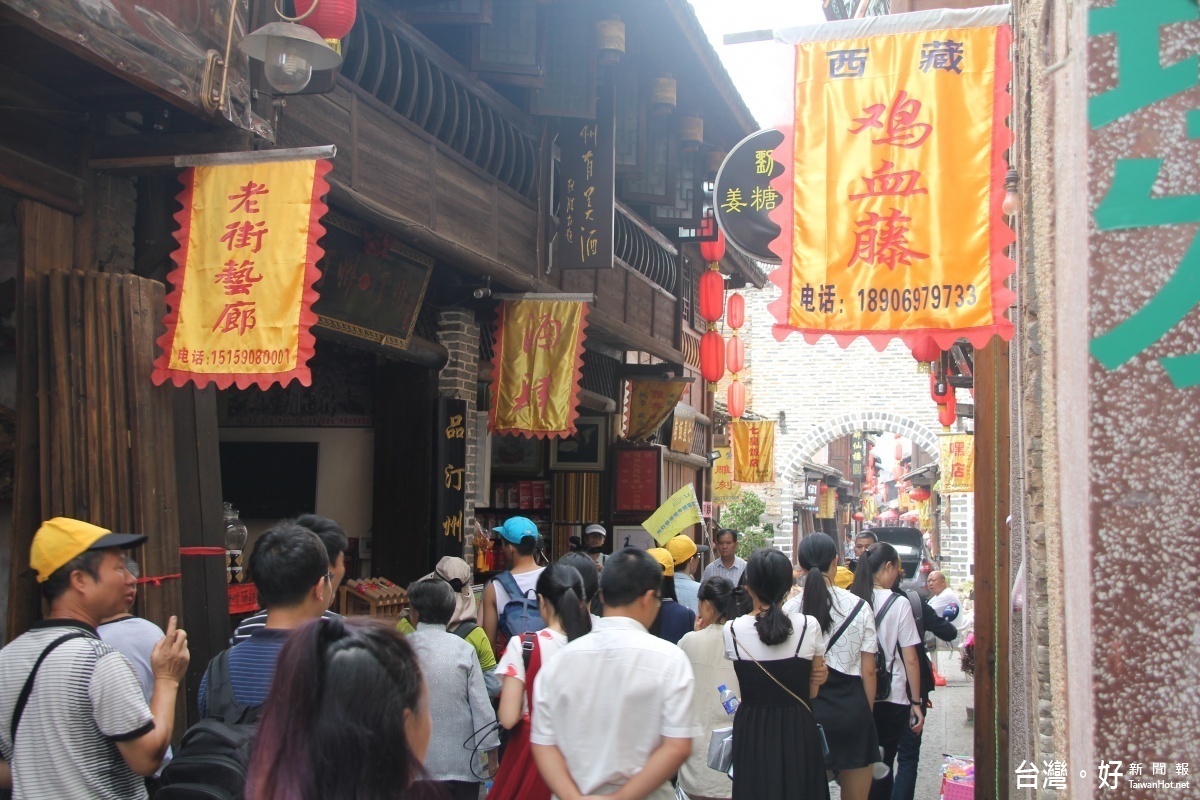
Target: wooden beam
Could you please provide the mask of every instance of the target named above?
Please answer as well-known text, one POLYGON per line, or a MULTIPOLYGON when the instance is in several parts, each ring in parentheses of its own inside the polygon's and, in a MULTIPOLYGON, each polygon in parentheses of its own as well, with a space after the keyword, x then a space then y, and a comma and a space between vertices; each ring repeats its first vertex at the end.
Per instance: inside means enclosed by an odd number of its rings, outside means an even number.
POLYGON ((1010 570, 1009 534, 1005 521, 1009 512, 1010 496, 1009 344, 995 338, 985 347, 976 351, 975 370, 975 477, 974 481, 975 585, 975 650, 976 656, 974 746, 976 770, 975 793, 976 800, 1008 800, 1009 756, 1008 750, 1009 706, 1009 678, 1010 570))
POLYGON ((56 209, 75 215, 84 213, 85 182, 78 177, 46 165, 6 147, 0 146, 0 187, 27 198, 39 201, 56 209))

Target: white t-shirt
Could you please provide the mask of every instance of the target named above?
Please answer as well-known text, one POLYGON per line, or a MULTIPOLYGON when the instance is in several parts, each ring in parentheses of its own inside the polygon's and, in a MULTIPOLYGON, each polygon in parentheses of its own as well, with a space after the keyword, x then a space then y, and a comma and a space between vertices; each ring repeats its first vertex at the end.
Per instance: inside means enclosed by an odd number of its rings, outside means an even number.
MULTIPOLYGON (((877 652, 877 640, 873 613, 870 603, 863 603, 857 614, 830 649, 825 651, 825 662, 828 667, 846 675, 861 676, 861 654, 877 652)), ((858 604, 861 598, 848 591, 835 586, 830 586, 832 605, 831 611, 832 623, 830 629, 826 634, 826 640, 831 639, 858 604)), ((803 593, 783 605, 784 612, 799 613, 803 604, 803 593)))
POLYGON ((902 654, 898 649, 921 644, 913 614, 911 604, 907 597, 894 594, 891 590, 874 588, 873 601, 876 615, 882 611, 889 598, 896 596, 896 600, 891 606, 877 628, 878 653, 877 658, 883 657, 892 672, 892 689, 887 701, 900 705, 909 705, 909 700, 907 688, 908 680, 902 654))
POLYGON ((961 630, 965 620, 965 616, 961 609, 961 603, 956 593, 949 587, 928 601, 929 606, 940 616, 948 619, 956 628, 961 630), (953 613, 947 614, 945 610, 953 608, 953 613))
MULTIPOLYGON (((524 573, 510 573, 519 588, 527 598, 532 600, 536 600, 535 590, 538 579, 544 571, 544 566, 524 573)), ((493 580, 491 584, 493 588, 497 615, 502 614, 505 606, 511 599, 499 580, 493 580)))
POLYGON ((725 624, 723 633, 726 659, 736 660, 740 657, 750 661, 750 656, 760 661, 783 660, 795 656, 811 660, 814 655, 822 655, 824 648, 824 638, 817 620, 798 613, 789 613, 792 624, 792 633, 784 642, 774 645, 767 645, 761 642, 755 627, 756 616, 751 615, 743 616, 725 624), (735 652, 733 637, 735 631, 737 636, 737 647, 735 652), (803 633, 803 643, 799 638, 803 633))
MULTIPOLYGON (((512 637, 508 641, 505 651, 497 666, 496 673, 499 678, 511 677, 525 683, 526 675, 522 637, 512 637)), ((569 642, 565 634, 546 628, 537 632, 537 646, 540 652, 542 668, 569 642)), ((523 694, 522 705, 522 713, 527 719, 529 712, 527 699, 523 694)))
POLYGON ((691 715, 695 678, 687 656, 677 646, 652 635, 637 621, 624 617, 604 617, 590 633, 567 644, 540 670, 534 685, 531 743, 556 746, 563 756, 572 779, 583 794, 612 794, 643 769, 651 753, 661 745, 663 738, 691 739, 703 732, 691 715))

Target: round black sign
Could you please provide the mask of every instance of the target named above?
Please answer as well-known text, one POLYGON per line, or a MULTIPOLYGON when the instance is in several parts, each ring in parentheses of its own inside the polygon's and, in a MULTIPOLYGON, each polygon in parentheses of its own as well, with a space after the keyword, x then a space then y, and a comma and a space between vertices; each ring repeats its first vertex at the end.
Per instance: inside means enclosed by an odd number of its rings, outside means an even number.
POLYGON ((718 224, 731 244, 751 258, 763 262, 777 264, 781 261, 770 249, 770 243, 780 235, 780 227, 769 219, 769 214, 785 202, 785 197, 769 185, 771 180, 785 172, 783 166, 775 162, 771 153, 784 141, 784 133, 775 129, 764 129, 751 134, 735 146, 726 157, 717 173, 714 192, 714 202, 718 224))

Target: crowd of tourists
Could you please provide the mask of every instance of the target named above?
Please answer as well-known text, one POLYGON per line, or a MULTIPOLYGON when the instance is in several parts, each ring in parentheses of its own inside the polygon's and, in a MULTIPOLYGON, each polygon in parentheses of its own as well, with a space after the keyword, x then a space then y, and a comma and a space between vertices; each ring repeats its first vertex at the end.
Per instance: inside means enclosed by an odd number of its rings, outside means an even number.
POLYGON ((309 514, 267 529, 255 542, 247 566, 265 611, 243 621, 226 649, 207 665, 197 691, 198 721, 171 754, 179 686, 190 662, 186 633, 172 616, 165 632, 131 614, 137 588, 136 567, 126 552, 146 540, 67 518, 49 519, 35 534, 30 559, 49 609, 45 619, 0 650, 0 782, 16 798, 249 798, 256 800, 431 797, 478 800, 486 787, 489 800, 541 800, 609 796, 622 800, 826 798, 835 779, 845 799, 911 798, 929 690, 922 632, 945 636, 936 614, 918 597, 897 591, 901 560, 891 544, 863 541, 851 584, 836 542, 820 532, 800 541, 797 571, 786 555, 768 548, 737 558, 737 531, 720 530, 713 540, 718 557, 694 580, 697 557, 709 549, 683 534, 652 550, 629 548, 604 556, 604 526, 589 526, 586 545, 547 565, 534 522, 515 516, 496 529, 511 565, 476 599, 467 562, 449 556, 408 587, 409 614, 396 626, 365 618, 344 618, 328 610, 345 570, 346 535, 334 521, 309 514))

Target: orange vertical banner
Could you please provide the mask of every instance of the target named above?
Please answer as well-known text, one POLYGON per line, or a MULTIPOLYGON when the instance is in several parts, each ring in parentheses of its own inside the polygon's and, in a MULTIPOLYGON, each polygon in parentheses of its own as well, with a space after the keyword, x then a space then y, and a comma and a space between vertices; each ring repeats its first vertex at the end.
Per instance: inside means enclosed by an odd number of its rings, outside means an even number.
POLYGON ((493 371, 492 398, 489 429, 495 432, 540 437, 564 437, 574 434, 586 323, 587 306, 585 302, 524 299, 505 301, 499 306, 493 371))
POLYGON ((190 380, 203 389, 212 380, 219 388, 284 385, 297 378, 305 386, 312 384, 307 363, 314 350, 314 338, 308 329, 317 320, 310 307, 318 296, 312 286, 320 275, 315 265, 325 252, 316 243, 326 232, 319 221, 327 209, 323 199, 329 188, 325 177, 332 165, 326 160, 308 160, 194 167, 182 174, 184 188, 178 198, 184 208, 177 213, 179 249, 172 255, 178 267, 168 275, 173 287, 167 298, 166 332, 157 340, 161 350, 151 377, 157 386, 169 379, 178 387, 190 380))
POLYGON ((769 483, 774 481, 773 456, 775 433, 775 421, 756 421, 734 420, 730 427, 733 452, 734 478, 735 482, 752 483, 769 483))
POLYGON ((947 434, 940 437, 941 476, 939 490, 941 494, 962 493, 970 493, 974 491, 974 436, 970 434, 947 434))
POLYGON ((897 336, 910 346, 931 337, 944 349, 963 336, 979 347, 994 334, 1011 339, 1014 326, 1003 316, 1015 297, 1005 284, 1014 267, 1006 252, 1014 237, 1002 212, 1007 148, 1013 136, 1004 123, 1011 106, 1011 34, 1003 7, 879 16, 781 32, 776 37, 795 44, 795 123, 780 158, 790 167, 779 181, 792 196, 792 208, 779 212, 786 231, 774 245, 784 263, 771 278, 785 293, 772 307, 779 339, 796 330, 812 343, 828 332, 843 346, 862 335, 880 349, 897 336))

